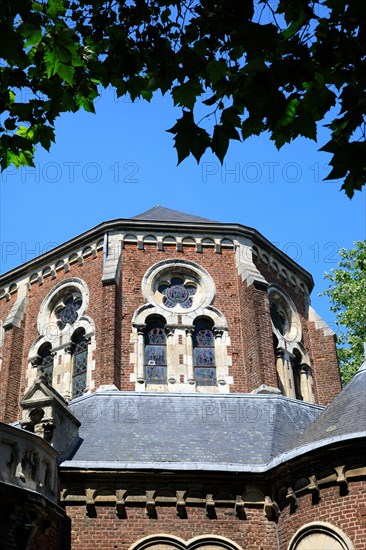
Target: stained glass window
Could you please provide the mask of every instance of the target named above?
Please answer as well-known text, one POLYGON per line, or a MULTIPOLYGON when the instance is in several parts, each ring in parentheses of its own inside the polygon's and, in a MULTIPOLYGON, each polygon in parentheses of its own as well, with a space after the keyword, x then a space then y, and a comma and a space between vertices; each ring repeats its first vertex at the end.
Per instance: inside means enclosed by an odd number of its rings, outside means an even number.
POLYGON ((212 322, 203 319, 195 322, 195 327, 193 340, 194 348, 194 355, 193 359, 194 365, 195 378, 197 385, 216 385, 215 346, 214 336, 212 328, 212 322))
POLYGON ((146 328, 145 339, 145 364, 146 382, 149 384, 165 384, 167 380, 166 341, 166 335, 163 321, 159 319, 156 319, 149 322, 146 328))
POLYGON ((73 369, 72 392, 72 398, 75 398, 83 394, 83 392, 86 386, 87 361, 88 349, 88 342, 83 333, 74 340, 75 348, 73 354, 73 369))
POLYGON ((42 367, 45 378, 45 380, 48 384, 52 385, 53 371, 54 360, 53 359, 53 355, 51 351, 51 344, 47 343, 40 348, 38 354, 41 359, 40 366, 42 367))
POLYGON ((68 324, 73 324, 77 320, 78 316, 78 311, 82 304, 81 298, 70 295, 65 299, 63 303, 64 305, 56 311, 56 316, 58 320, 58 324, 61 330, 68 324))
POLYGON ((280 334, 284 335, 287 329, 288 323, 284 313, 279 310, 277 304, 273 303, 272 303, 270 307, 270 312, 272 320, 274 325, 280 333, 280 334))
POLYGON ((164 283, 159 286, 158 289, 159 292, 164 295, 163 302, 164 305, 169 308, 173 308, 178 305, 179 305, 185 309, 191 308, 192 304, 192 298, 196 293, 196 286, 189 282, 185 282, 182 278, 178 277, 173 277, 169 283, 164 283))

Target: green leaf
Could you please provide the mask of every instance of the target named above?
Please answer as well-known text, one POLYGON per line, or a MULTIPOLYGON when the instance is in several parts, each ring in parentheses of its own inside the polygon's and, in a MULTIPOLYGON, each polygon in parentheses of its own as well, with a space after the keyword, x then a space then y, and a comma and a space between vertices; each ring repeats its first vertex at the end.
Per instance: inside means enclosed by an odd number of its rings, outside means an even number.
POLYGON ((66 4, 65 0, 48 0, 48 4, 47 13, 51 18, 56 18, 57 16, 64 15, 66 11, 66 4))
POLYGON ((246 139, 253 135, 260 135, 260 134, 264 129, 264 124, 261 120, 254 117, 249 117, 244 120, 244 121, 241 128, 243 139, 246 139))
POLYGON ((29 23, 23 23, 19 28, 19 32, 26 41, 24 47, 37 45, 42 39, 42 32, 41 28, 35 26, 29 23))
POLYGON ((179 105, 188 109, 192 109, 196 101, 197 96, 201 95, 203 93, 203 89, 201 85, 198 81, 193 81, 191 80, 179 86, 175 86, 172 90, 172 94, 174 101, 174 105, 179 105))
POLYGON ((37 138, 41 144, 43 148, 44 148, 48 151, 49 151, 51 144, 51 142, 55 142, 55 135, 54 128, 49 126, 44 126, 44 125, 37 128, 37 138))
POLYGON ((282 36, 286 39, 288 39, 295 35, 304 25, 305 23, 309 21, 309 13, 308 13, 303 10, 301 10, 296 19, 297 20, 292 21, 288 28, 281 32, 282 36))
POLYGON ((191 152, 198 162, 205 151, 210 145, 210 137, 206 131, 195 124, 193 117, 193 113, 190 111, 184 111, 182 116, 171 129, 167 130, 167 131, 176 135, 174 139, 175 143, 174 147, 177 149, 178 157, 178 164, 180 164, 191 152))
POLYGON ((35 1, 33 2, 32 3, 32 9, 37 12, 42 12, 43 10, 43 4, 41 2, 35 1))
POLYGON ((81 94, 77 94, 76 99, 76 104, 79 109, 83 108, 85 111, 95 113, 94 102, 90 98, 85 96, 81 94))
POLYGON ((229 145, 229 138, 222 126, 216 125, 214 130, 211 147, 213 151, 219 159, 222 164, 229 145))
POLYGON ((227 66, 224 60, 220 60, 218 61, 214 60, 210 62, 209 62, 207 66, 207 72, 212 83, 212 84, 216 84, 219 80, 223 80, 225 78, 227 70, 227 66))
POLYGON ((195 126, 195 130, 192 134, 190 140, 190 149, 192 154, 195 158, 198 163, 206 150, 210 145, 210 138, 208 134, 205 130, 195 126))
POLYGON ((73 84, 75 69, 74 67, 61 63, 57 62, 55 68, 55 73, 56 73, 66 82, 71 85, 73 84))
POLYGON ((56 51, 54 47, 50 47, 52 48, 47 48, 45 51, 44 58, 46 66, 47 75, 48 79, 52 77, 55 71, 56 55, 56 51))

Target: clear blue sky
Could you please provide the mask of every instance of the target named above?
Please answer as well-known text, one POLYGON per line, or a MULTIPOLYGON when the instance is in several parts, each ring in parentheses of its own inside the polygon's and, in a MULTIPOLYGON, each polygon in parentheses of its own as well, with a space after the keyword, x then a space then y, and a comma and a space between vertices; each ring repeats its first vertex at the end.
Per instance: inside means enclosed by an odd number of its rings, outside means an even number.
POLYGON ((198 166, 194 159, 188 159, 178 166, 171 134, 164 131, 173 126, 179 113, 172 108, 170 98, 158 98, 149 104, 142 101, 132 102, 125 98, 116 99, 112 91, 105 91, 96 105, 97 115, 82 112, 63 116, 57 120, 56 141, 49 153, 39 149, 36 156, 36 168, 10 169, 0 175, 1 221, 1 274, 105 220, 130 217, 146 210, 157 204, 223 222, 236 222, 255 228, 314 275, 315 283, 311 304, 330 323, 335 322, 326 298, 319 298, 318 293, 328 286, 322 275, 336 265, 339 247, 351 248, 353 241, 366 239, 366 193, 357 193, 351 201, 340 190, 340 182, 322 182, 330 156, 316 151, 328 139, 324 129, 319 129, 319 145, 302 138, 278 152, 267 136, 249 139, 245 144, 232 143, 223 167, 211 154, 206 153, 198 166))

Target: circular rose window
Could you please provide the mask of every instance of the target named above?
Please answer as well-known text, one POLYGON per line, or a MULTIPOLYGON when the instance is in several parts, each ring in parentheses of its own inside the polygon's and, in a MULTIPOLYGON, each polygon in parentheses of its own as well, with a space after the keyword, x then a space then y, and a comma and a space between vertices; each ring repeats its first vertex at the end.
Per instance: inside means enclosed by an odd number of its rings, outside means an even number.
POLYGON ((192 262, 186 261, 181 261, 170 260, 157 263, 149 269, 145 275, 142 282, 142 290, 144 295, 148 302, 174 312, 186 312, 209 305, 213 300, 215 293, 215 286, 213 280, 206 270, 192 262))

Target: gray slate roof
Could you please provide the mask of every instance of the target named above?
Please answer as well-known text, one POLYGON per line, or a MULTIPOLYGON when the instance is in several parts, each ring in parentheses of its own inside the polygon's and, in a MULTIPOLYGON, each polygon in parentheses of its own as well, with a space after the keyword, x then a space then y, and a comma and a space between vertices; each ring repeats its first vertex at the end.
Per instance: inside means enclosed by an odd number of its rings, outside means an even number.
POLYGON ((299 433, 303 433, 306 429, 319 415, 324 408, 278 395, 238 394, 223 395, 195 394, 139 393, 113 391, 101 391, 77 399, 70 404, 71 410, 81 422, 80 435, 82 442, 75 454, 61 465, 66 468, 151 469, 244 471, 261 471, 275 458, 292 446, 299 433))
POLYGON ((212 222, 215 220, 211 220, 193 215, 184 213, 176 210, 166 208, 160 205, 157 205, 143 213, 132 217, 131 219, 141 220, 160 221, 192 222, 212 222))
POLYGON ((311 445, 318 448, 319 444, 325 445, 337 441, 359 437, 366 437, 366 360, 351 381, 329 406, 308 428, 303 435, 294 442, 293 448, 311 445))

